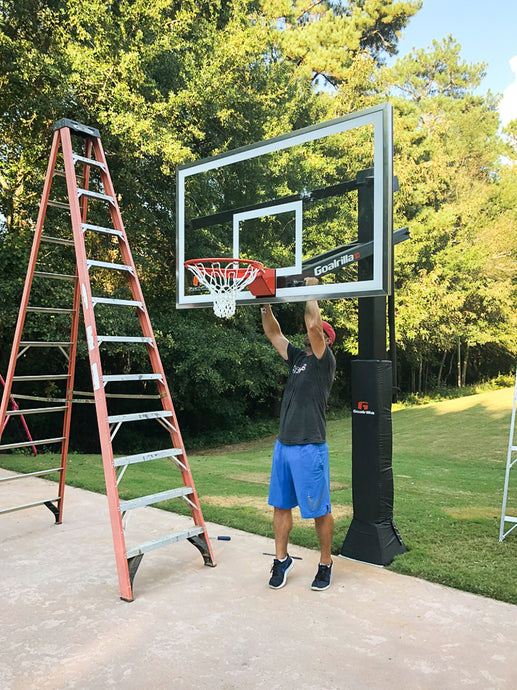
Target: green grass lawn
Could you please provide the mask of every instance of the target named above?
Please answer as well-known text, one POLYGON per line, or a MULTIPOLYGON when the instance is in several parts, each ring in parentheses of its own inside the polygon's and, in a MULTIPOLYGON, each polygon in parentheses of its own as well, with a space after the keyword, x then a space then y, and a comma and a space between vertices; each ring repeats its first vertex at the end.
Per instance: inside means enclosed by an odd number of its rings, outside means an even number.
MULTIPOLYGON (((394 447, 393 466, 395 488, 394 519, 408 550, 389 566, 392 570, 517 604, 517 529, 500 544, 498 538, 513 389, 508 388, 417 407, 395 408, 393 414, 394 447)), ((274 437, 255 442, 192 453, 189 458, 206 520, 272 537, 272 509, 267 506, 268 478, 274 437)), ((331 462, 331 493, 336 526, 333 550, 339 552, 352 517, 351 474, 351 425, 349 417, 328 421, 328 434, 331 462)), ((120 486, 121 497, 130 498, 176 486, 178 475, 167 461, 156 461, 129 469, 120 486)), ((99 456, 70 454, 67 484, 103 492, 103 474, 99 456)), ((53 466, 49 456, 0 456, 0 466, 21 471, 53 466)), ((318 548, 313 523, 296 517, 290 542, 311 548, 318 548)), ((508 513, 517 516, 517 480, 510 485, 508 513)), ((189 510, 177 501, 162 507, 187 514, 189 510)))

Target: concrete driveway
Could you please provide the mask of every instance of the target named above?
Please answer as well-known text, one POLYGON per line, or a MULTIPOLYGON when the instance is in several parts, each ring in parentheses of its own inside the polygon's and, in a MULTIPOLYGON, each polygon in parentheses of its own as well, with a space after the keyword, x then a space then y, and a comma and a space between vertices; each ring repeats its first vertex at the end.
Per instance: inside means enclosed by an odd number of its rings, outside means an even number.
MULTIPOLYGON (((50 512, 42 506, 0 516, 0 587, 2 622, 0 629, 0 686, 2 690, 123 688, 232 689, 399 689, 516 688, 517 607, 397 574, 384 569, 335 557, 332 587, 325 592, 312 592, 309 586, 316 570, 318 555, 314 551, 292 546, 290 554, 298 556, 285 588, 275 591, 267 586, 273 543, 270 539, 212 524, 208 525, 218 565, 214 568, 204 567, 199 552, 186 541, 145 555, 135 579, 135 602, 125 604, 119 597, 106 497, 67 486, 63 525, 55 526, 50 512), (230 541, 217 541, 219 535, 230 536, 230 541)), ((142 539, 192 524, 189 519, 150 507, 142 510, 142 539)), ((48 486, 53 497, 56 486, 38 477, 5 484, 23 492, 25 501, 43 499, 48 486)))

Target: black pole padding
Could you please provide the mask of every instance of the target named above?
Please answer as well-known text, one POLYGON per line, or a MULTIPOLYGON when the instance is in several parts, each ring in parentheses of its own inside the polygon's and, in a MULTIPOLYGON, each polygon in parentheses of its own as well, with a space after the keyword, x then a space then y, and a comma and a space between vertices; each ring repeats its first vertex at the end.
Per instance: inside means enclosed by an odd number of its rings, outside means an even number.
POLYGON ((352 451, 354 516, 362 522, 377 522, 392 518, 393 512, 392 438, 391 403, 391 362, 387 360, 355 360, 352 364, 352 428, 353 442, 352 451))
POLYGON ((352 364, 352 487, 354 516, 339 555, 379 565, 389 565, 397 554, 405 553, 406 549, 393 520, 392 426, 391 417, 392 379, 391 360, 354 360, 352 364))

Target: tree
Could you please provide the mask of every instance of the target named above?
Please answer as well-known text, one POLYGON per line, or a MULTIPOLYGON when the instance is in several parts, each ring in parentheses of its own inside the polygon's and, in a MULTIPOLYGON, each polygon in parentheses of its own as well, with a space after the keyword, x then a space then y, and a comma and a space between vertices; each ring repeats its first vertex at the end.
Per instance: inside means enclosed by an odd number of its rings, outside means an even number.
MULTIPOLYGON (((501 257, 505 228, 514 222, 514 178, 499 162, 500 153, 511 156, 511 145, 500 140, 494 100, 475 97, 471 91, 482 77, 483 67, 463 64, 457 44, 451 38, 401 61, 391 71, 384 67, 385 57, 396 52, 398 35, 421 5, 420 0, 352 0, 348 2, 304 0, 155 0, 113 0, 1 0, 0 5, 1 162, 0 181, 0 266, 5 283, 0 319, 1 367, 6 361, 49 151, 53 121, 64 116, 99 127, 151 316, 160 339, 162 358, 176 375, 177 406, 196 430, 211 419, 212 428, 221 428, 220 409, 234 426, 248 414, 268 411, 279 389, 281 374, 261 346, 258 316, 246 308, 230 323, 217 327, 206 313, 175 311, 175 168, 180 163, 203 158, 381 102, 389 96, 395 106, 396 173, 401 183, 396 212, 397 225, 410 224, 413 239, 397 249, 397 277, 403 350, 409 361, 439 361, 460 339, 479 371, 483 347, 497 347, 501 358, 515 346, 506 326, 516 287, 510 269, 514 245, 501 257), (472 251, 464 267, 458 259, 481 237, 501 249, 491 255, 489 276, 481 256, 472 251), (228 352, 237 361, 250 361, 261 374, 260 384, 229 368, 228 352), (482 309, 487 316, 482 330, 492 338, 483 345, 478 328, 482 309), (217 392, 217 399, 198 404, 200 390, 217 392), (473 193, 492 207, 468 206, 473 193), (440 321, 436 305, 443 303, 444 318, 440 321), (485 292, 468 288, 483 283, 485 292), (504 310, 503 294, 511 295, 504 310)), ((343 346, 337 357, 350 358, 356 346, 356 303, 346 300, 324 304, 325 314, 337 325, 343 346)), ((295 304, 280 309, 288 334, 301 328, 301 309, 295 304)), ((111 366, 138 367, 139 353, 113 349, 111 366)), ((328 248, 329 233, 313 233, 314 250, 328 248)), ((334 389, 343 392, 348 384, 344 373, 334 389)), ((298 172, 307 172, 312 162, 300 160, 298 172)), ((348 155, 361 157, 360 143, 348 155)), ((106 333, 117 325, 105 322, 106 333)))
MULTIPOLYGON (((430 52, 420 50, 397 62, 394 68, 385 72, 396 110, 395 169, 401 183, 396 210, 398 222, 410 225, 412 240, 398 250, 399 321, 402 332, 403 351, 409 362, 435 359, 436 380, 441 381, 445 357, 449 353, 457 359, 457 384, 464 384, 467 376, 468 352, 489 347, 493 359, 495 343, 499 349, 499 363, 515 352, 514 330, 515 292, 511 285, 510 263, 515 251, 515 233, 507 233, 515 224, 514 213, 502 213, 500 198, 507 183, 509 169, 501 164, 501 155, 506 150, 498 130, 499 122, 493 96, 477 97, 471 93, 483 77, 484 65, 468 65, 461 60, 459 45, 449 36, 441 42, 434 41, 430 52), (449 318, 451 302, 454 306, 454 319, 449 318), (501 248, 501 233, 505 238, 505 250, 501 248)), ((475 374, 484 377, 483 365, 475 374)))

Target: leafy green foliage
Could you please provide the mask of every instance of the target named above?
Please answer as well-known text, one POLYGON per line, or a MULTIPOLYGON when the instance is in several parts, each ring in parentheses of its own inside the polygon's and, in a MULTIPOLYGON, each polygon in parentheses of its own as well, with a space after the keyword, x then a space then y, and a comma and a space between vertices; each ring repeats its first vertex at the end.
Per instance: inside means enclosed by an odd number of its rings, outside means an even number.
MULTIPOLYGON (((175 309, 175 165, 215 154, 390 99, 395 109, 395 170, 402 188, 396 195, 395 227, 409 225, 412 239, 395 249, 400 380, 404 391, 420 391, 437 384, 471 381, 508 371, 516 354, 516 168, 502 162, 515 159, 515 126, 510 123, 502 139, 494 96, 475 96, 473 90, 482 80, 485 66, 464 63, 459 45, 450 36, 385 68, 385 58, 396 53, 398 36, 421 5, 420 0, 351 0, 347 2, 291 0, 181 0, 115 0, 2 0, 0 7, 0 268, 3 286, 0 313, 0 370, 5 372, 55 120, 66 116, 99 128, 162 357, 171 375, 183 430, 193 440, 243 429, 249 416, 261 418, 273 413, 282 387, 282 365, 268 348, 255 313, 245 309, 230 323, 218 324, 208 312, 177 313, 175 309)), ((316 171, 331 183, 370 163, 371 151, 344 134, 343 155, 332 169, 321 171, 323 156, 316 145, 310 157, 274 162, 270 181, 280 193, 295 190, 316 171), (290 174, 274 176, 274 165, 290 174)), ((331 403, 339 409, 348 403, 348 364, 357 347, 357 304, 345 300, 322 303, 323 313, 338 330, 338 374, 331 403)), ((336 214, 332 207, 314 209, 315 230, 310 238, 316 252, 342 242, 342 226, 351 226, 356 210, 352 200, 336 214)), ((105 359, 109 370, 140 371, 146 352, 114 346, 105 359)), ((286 305, 277 309, 285 332, 291 336, 304 329, 299 307, 286 305)), ((103 332, 116 334, 126 325, 122 316, 98 312, 103 332)), ((88 388, 87 352, 81 346, 77 387, 88 388)), ((38 319, 31 326, 35 335, 57 331, 58 322, 38 319)), ((62 285, 51 288, 57 305, 69 299, 62 285)), ((281 240, 265 237, 271 255, 282 251, 281 240)), ((98 275, 99 285, 115 294, 121 287, 98 275)), ((34 300, 48 296, 47 288, 34 284, 34 300)), ((54 230, 60 222, 49 216, 49 226, 54 230)), ((252 187, 253 173, 242 177, 252 187)))
POLYGON ((450 37, 440 42, 434 41, 430 52, 419 50, 397 62, 393 69, 385 72, 396 111, 395 166, 402 190, 396 196, 396 223, 410 225, 412 241, 396 250, 399 325, 402 367, 407 366, 413 374, 412 389, 421 391, 429 386, 446 380, 463 385, 468 380, 474 381, 496 375, 498 371, 508 371, 516 352, 515 331, 515 275, 511 268, 517 245, 517 237, 514 231, 515 212, 507 214, 501 207, 515 173, 511 167, 502 165, 500 156, 504 151, 494 99, 490 96, 482 98, 471 94, 483 77, 484 65, 468 65, 461 60, 459 45, 450 37), (419 382, 413 377, 419 369, 419 382))

